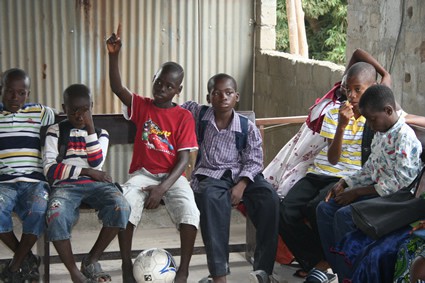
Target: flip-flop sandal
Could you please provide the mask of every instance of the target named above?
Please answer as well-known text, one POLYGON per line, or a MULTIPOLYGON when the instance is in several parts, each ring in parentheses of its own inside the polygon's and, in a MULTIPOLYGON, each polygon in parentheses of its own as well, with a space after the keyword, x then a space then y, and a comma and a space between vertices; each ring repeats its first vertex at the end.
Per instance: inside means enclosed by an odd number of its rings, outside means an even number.
POLYGON ((99 281, 99 279, 103 279, 104 281, 103 282, 111 282, 111 276, 107 273, 103 271, 99 262, 97 262, 90 264, 87 263, 87 259, 88 258, 84 257, 81 263, 81 271, 85 277, 93 282, 101 282, 103 281, 99 281))
POLYGON ((333 281, 336 277, 336 276, 337 275, 325 272, 324 272, 315 268, 311 269, 308 274, 304 283, 329 283, 333 281))
POLYGON ((298 271, 297 269, 293 275, 294 277, 303 278, 303 279, 307 277, 308 273, 308 272, 302 269, 298 269, 298 271))
POLYGON ((30 252, 30 254, 26 257, 22 263, 21 268, 21 276, 23 280, 29 280, 30 282, 33 280, 39 281, 40 277, 39 271, 39 267, 41 262, 41 257, 30 252))

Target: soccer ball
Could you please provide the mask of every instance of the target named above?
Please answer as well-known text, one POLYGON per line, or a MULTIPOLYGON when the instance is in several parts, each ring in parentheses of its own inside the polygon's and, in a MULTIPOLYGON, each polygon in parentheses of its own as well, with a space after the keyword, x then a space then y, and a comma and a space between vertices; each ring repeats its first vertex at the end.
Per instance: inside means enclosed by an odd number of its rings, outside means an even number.
POLYGON ((157 248, 154 248, 142 251, 136 258, 133 267, 133 274, 135 278, 138 283, 173 283, 176 273, 176 264, 174 259, 171 254, 167 251, 163 249, 157 248))

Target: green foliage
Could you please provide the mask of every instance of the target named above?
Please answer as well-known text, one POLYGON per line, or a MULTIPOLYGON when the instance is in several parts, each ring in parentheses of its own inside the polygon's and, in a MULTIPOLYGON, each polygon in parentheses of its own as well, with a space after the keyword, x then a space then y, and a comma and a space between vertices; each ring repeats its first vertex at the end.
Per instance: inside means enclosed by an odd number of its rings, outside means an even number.
MULTIPOLYGON (((305 20, 307 39, 309 50, 309 55, 312 59, 331 61, 340 64, 344 64, 345 60, 346 37, 347 23, 347 0, 302 0, 303 9, 305 14, 305 20)), ((286 11, 286 0, 277 0, 276 49, 285 52, 289 52, 289 35, 286 11)))

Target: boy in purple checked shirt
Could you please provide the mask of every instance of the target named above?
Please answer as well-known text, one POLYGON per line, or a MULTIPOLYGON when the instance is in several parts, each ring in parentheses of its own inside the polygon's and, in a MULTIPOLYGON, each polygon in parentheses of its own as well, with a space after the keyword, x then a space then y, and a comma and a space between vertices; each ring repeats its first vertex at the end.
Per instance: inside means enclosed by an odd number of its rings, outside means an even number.
POLYGON ((278 224, 278 196, 269 183, 265 181, 262 174, 263 164, 262 141, 260 133, 253 122, 247 120, 247 131, 243 149, 237 147, 237 134, 243 134, 242 119, 234 110, 235 104, 240 100, 236 82, 233 77, 226 74, 218 74, 209 79, 207 101, 213 105, 205 110, 205 106, 192 101, 186 102, 181 106, 192 112, 197 123, 197 132, 199 147, 198 160, 193 172, 191 185, 195 193, 195 199, 201 214, 200 222, 202 235, 205 246, 209 271, 214 283, 226 282, 226 276, 229 272, 229 252, 228 248, 230 219, 232 206, 237 206, 242 200, 245 205, 249 216, 256 228, 256 238, 257 242, 254 258, 254 271, 250 274, 251 282, 270 282, 269 277, 272 273, 277 246, 278 224))

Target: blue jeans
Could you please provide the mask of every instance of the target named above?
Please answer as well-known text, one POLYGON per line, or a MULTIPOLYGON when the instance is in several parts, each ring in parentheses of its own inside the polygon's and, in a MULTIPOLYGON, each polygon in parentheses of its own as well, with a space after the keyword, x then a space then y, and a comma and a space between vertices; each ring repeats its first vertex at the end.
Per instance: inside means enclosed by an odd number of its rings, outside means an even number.
POLYGON ((98 212, 98 217, 102 222, 104 227, 117 227, 125 229, 130 215, 130 207, 124 196, 114 184, 101 182, 93 182, 82 184, 65 184, 53 187, 51 196, 49 202, 47 214, 48 232, 48 237, 49 241, 54 241, 70 239, 72 227, 78 219, 79 215, 79 208, 81 203, 85 203, 98 212))
MULTIPOLYGON (((326 260, 327 260, 334 272, 338 273, 340 275, 349 272, 346 265, 340 257, 330 251, 343 239, 346 234, 357 229, 352 219, 352 214, 350 205, 344 206, 336 203, 334 199, 330 199, 329 202, 320 202, 317 208, 317 222, 319 234, 326 260)), ((356 202, 371 198, 370 196, 358 198, 355 202, 356 202)), ((344 276, 338 276, 341 280, 344 276)))
MULTIPOLYGON (((229 174, 225 174, 221 179, 215 179, 210 177, 198 176, 199 184, 199 190, 195 192, 195 199, 200 211, 200 223, 202 236, 206 251, 209 271, 212 276, 226 276, 229 272, 229 268, 228 264, 229 258, 229 232, 231 212, 232 207, 230 190, 235 184, 229 174)), ((272 273, 277 248, 278 230, 278 208, 279 200, 275 191, 267 181, 266 182, 261 173, 254 178, 254 182, 249 183, 244 192, 242 198, 250 218, 256 228, 256 247, 254 255, 254 270, 264 270, 268 275, 272 273)))
POLYGON ((36 182, 27 182, 5 183, 0 183, 0 233, 5 233, 13 231, 12 212, 16 213, 22 221, 23 225, 22 230, 24 234, 32 234, 38 237, 44 232, 45 226, 45 217, 49 195, 49 187, 47 183, 42 181, 36 182))

